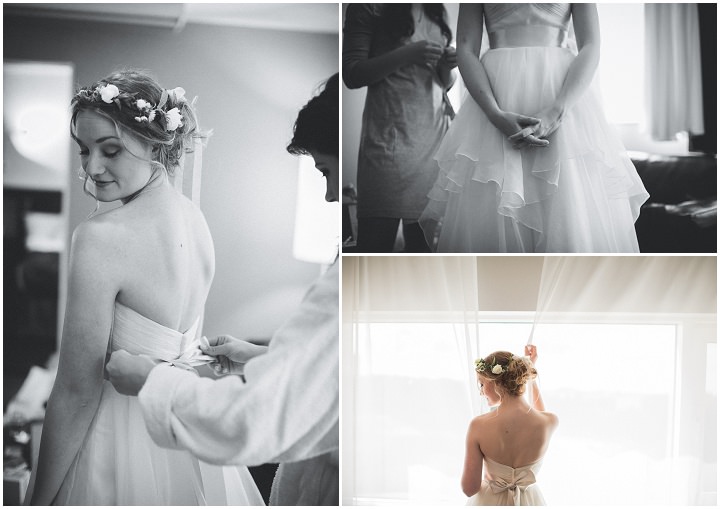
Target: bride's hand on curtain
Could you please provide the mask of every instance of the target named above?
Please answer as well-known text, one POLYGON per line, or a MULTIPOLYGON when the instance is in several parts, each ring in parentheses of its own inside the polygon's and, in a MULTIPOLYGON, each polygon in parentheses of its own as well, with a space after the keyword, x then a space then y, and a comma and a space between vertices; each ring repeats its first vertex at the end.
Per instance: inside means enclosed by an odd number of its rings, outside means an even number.
POLYGON ((535 364, 537 360, 537 349, 535 345, 525 345, 525 355, 530 358, 531 362, 535 364))
POLYGON ((118 350, 113 352, 106 366, 108 377, 117 392, 121 394, 132 396, 136 396, 142 388, 147 378, 151 371, 156 365, 155 361, 144 355, 137 355, 131 354, 124 350, 118 350))
POLYGON ((264 354, 267 350, 266 346, 258 345, 226 335, 220 336, 208 339, 207 345, 201 343, 201 349, 205 354, 210 355, 216 358, 216 362, 211 363, 216 373, 221 375, 232 374, 243 374, 245 365, 249 360, 259 355, 264 354))

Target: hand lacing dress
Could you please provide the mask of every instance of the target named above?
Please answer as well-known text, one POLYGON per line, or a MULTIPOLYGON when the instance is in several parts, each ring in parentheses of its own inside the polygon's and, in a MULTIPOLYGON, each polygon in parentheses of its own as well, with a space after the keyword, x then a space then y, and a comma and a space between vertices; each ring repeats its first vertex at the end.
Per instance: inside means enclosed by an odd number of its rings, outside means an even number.
POLYGON ((531 464, 516 468, 504 465, 485 457, 484 462, 485 477, 478 493, 469 498, 466 505, 486 505, 503 506, 514 505, 518 506, 537 505, 545 505, 545 501, 535 479, 542 465, 542 459, 531 464))
MULTIPOLYGON (((100 404, 83 444, 73 462, 55 500, 55 504, 68 505, 265 505, 247 467, 224 467, 206 464, 187 452, 160 448, 153 441, 147 431, 137 397, 125 396, 117 393, 108 380, 103 382, 100 404)), ((111 336, 111 351, 122 349, 134 354, 143 354, 159 360, 170 361, 180 359, 179 363, 193 365, 192 358, 200 354, 195 337, 199 324, 199 318, 187 332, 182 333, 166 327, 121 304, 116 301, 111 336)), ((174 388, 168 387, 168 397, 174 388)))
MULTIPOLYGON (((638 252, 638 245, 634 225, 643 202, 649 197, 617 134, 606 120, 594 83, 566 114, 560 127, 548 137, 549 147, 527 147, 516 151, 469 94, 435 155, 440 168, 439 176, 428 196, 430 200, 420 219, 429 245, 442 252, 638 252)), ((575 55, 566 45, 571 13, 571 4, 485 4, 484 15, 491 47, 481 58, 497 102, 502 110, 530 116, 551 105, 560 91, 575 55), (505 47, 517 32, 533 33, 537 46, 505 47)))

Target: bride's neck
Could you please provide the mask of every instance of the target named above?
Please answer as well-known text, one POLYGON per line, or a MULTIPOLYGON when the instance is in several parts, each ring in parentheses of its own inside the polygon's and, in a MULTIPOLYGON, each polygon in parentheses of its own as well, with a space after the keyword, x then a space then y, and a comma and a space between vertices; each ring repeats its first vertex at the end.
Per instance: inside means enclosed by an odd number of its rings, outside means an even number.
POLYGON ((502 408, 509 409, 513 409, 517 408, 524 409, 529 409, 530 407, 527 403, 522 396, 509 396, 505 395, 502 399, 501 403, 499 404, 498 409, 502 408))
POLYGON ((154 174, 145 186, 136 192, 129 196, 120 200, 124 205, 132 201, 141 195, 149 192, 159 188, 170 186, 169 180, 167 176, 164 172, 154 174))

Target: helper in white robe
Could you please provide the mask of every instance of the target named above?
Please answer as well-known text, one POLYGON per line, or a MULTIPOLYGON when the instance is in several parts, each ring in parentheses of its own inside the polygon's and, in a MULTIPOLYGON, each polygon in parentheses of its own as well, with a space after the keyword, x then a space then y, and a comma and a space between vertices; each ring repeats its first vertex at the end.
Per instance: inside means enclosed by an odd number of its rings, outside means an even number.
POLYGON ((308 291, 298 309, 273 337, 266 353, 250 360, 245 367, 245 383, 240 376, 229 376, 216 380, 200 377, 193 372, 161 364, 152 370, 139 394, 139 399, 150 435, 162 447, 188 450, 203 460, 217 464, 257 465, 276 462, 281 463, 274 481, 271 494, 271 505, 339 505, 338 451, 339 445, 338 422, 339 369, 338 333, 339 327, 338 265, 337 260, 308 291))

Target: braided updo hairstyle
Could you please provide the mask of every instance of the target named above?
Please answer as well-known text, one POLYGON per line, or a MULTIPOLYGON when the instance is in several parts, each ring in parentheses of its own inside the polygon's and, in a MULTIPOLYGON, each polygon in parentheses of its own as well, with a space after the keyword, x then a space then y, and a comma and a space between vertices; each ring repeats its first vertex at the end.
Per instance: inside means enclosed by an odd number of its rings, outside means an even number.
POLYGON ((509 352, 505 351, 497 351, 492 353, 483 359, 485 364, 490 369, 485 369, 482 373, 478 372, 482 377, 494 382, 499 386, 507 393, 514 396, 519 396, 523 394, 525 390, 527 382, 537 377, 537 372, 529 358, 525 357, 516 356, 509 352), (493 373, 492 366, 500 365, 504 370, 500 373, 493 373))
POLYGON ((163 88, 147 72, 139 70, 122 70, 113 73, 90 86, 79 90, 71 101, 71 132, 74 137, 78 113, 85 111, 93 111, 111 120, 120 133, 120 126, 129 134, 149 143, 153 146, 153 165, 162 167, 171 175, 179 165, 182 155, 187 152, 192 152, 195 138, 206 139, 209 134, 199 131, 193 103, 163 88), (137 100, 142 100, 161 111, 154 115, 152 121, 138 121, 138 116, 144 114, 137 106, 137 100), (121 93, 115 100, 108 103, 100 99, 98 89, 107 85, 114 85, 121 93), (182 123, 174 130, 167 130, 168 122, 163 112, 167 112, 176 107, 182 118, 182 123))

